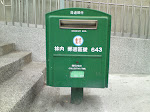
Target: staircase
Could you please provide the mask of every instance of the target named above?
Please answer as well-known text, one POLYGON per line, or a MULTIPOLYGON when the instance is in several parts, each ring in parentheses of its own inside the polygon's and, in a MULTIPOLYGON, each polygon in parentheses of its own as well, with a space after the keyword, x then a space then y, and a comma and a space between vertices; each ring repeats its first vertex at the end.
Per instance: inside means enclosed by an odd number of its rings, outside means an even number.
POLYGON ((27 111, 36 96, 44 86, 44 77, 46 73, 46 67, 45 63, 41 62, 33 62, 31 58, 31 52, 21 51, 15 51, 15 44, 13 43, 0 43, 0 112, 23 112, 27 111))

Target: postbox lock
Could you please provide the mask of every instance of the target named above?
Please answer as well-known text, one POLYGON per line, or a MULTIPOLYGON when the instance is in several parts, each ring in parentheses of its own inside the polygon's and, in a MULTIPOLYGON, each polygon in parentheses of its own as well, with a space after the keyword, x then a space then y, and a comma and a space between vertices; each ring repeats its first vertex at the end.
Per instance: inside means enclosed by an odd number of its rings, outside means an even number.
POLYGON ((76 61, 77 65, 79 62, 80 61, 76 61))

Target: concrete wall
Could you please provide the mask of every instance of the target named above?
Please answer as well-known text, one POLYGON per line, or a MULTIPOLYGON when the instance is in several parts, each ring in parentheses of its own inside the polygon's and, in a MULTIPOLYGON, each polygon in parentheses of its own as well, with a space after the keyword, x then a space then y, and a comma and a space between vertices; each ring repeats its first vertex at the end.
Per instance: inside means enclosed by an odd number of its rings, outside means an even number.
POLYGON ((145 39, 132 38, 126 37, 112 37, 111 40, 110 58, 110 73, 128 73, 132 74, 133 73, 137 74, 142 73, 140 74, 150 73, 150 39, 147 40, 145 39))
MULTIPOLYGON (((112 37, 111 40, 110 60, 110 73, 118 73, 126 74, 124 73, 135 74, 141 74, 141 73, 145 74, 150 73, 150 48, 150 40, 134 38, 122 37, 112 37)), ((16 44, 16 49, 19 50, 23 50, 30 51, 32 52, 32 56, 34 61, 45 61, 46 54, 45 49, 45 31, 44 29, 36 28, 32 28, 16 26, 4 25, 1 22, 0 24, 0 41, 5 42, 12 42, 16 44)))
POLYGON ((3 42, 11 42, 16 44, 16 49, 19 50, 31 51, 32 52, 32 56, 34 61, 45 61, 45 42, 46 44, 45 39, 45 29, 39 28, 40 29, 36 28, 32 28, 32 26, 29 28, 24 26, 24 23, 23 26, 25 27, 20 27, 18 23, 18 26, 16 26, 2 25, 0 22, 0 41, 3 42))

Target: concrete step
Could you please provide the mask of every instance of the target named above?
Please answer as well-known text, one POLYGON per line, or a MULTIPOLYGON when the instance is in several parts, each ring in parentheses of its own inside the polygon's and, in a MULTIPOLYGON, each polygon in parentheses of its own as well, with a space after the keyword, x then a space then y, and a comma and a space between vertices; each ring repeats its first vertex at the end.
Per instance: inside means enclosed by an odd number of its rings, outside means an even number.
POLYGON ((0 43, 0 56, 3 55, 7 54, 13 51, 14 51, 15 45, 14 43, 0 43))
POLYGON ((22 66, 23 68, 23 65, 28 64, 30 61, 31 63, 31 53, 29 52, 19 52, 15 51, 15 52, 10 53, 6 55, 0 56, 0 84, 5 81, 12 77, 14 74, 15 76, 15 73, 21 69, 22 66))
POLYGON ((44 83, 44 78, 46 71, 46 67, 45 63, 36 62, 32 62, 22 68, 19 72, 10 79, 6 81, 0 85, 0 112, 26 112, 26 111, 30 106, 30 105, 33 101, 35 97, 40 91, 43 87, 44 83))

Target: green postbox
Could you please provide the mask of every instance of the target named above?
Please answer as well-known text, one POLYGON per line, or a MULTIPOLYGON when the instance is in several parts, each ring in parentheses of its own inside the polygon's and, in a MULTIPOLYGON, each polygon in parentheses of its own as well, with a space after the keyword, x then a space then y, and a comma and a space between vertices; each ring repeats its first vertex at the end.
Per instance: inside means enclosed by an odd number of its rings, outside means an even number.
POLYGON ((71 87, 73 92, 78 92, 76 91, 82 92, 84 87, 97 88, 103 88, 108 87, 108 82, 109 60, 110 39, 111 23, 111 16, 105 13, 96 10, 81 8, 67 8, 69 9, 64 9, 51 12, 46 14, 46 45, 47 79, 47 85, 55 87, 71 87))

